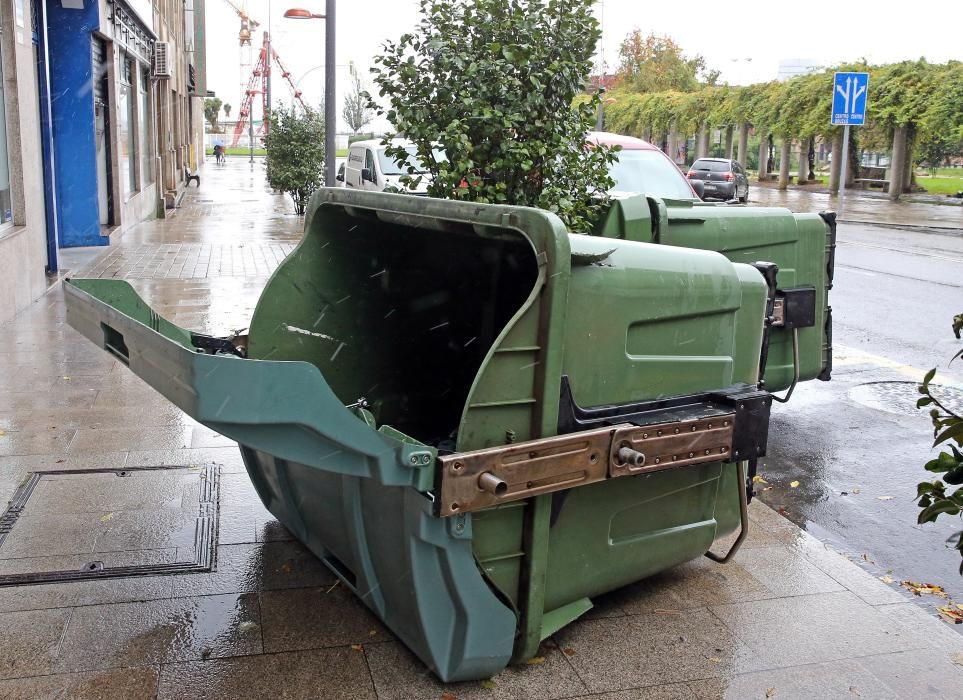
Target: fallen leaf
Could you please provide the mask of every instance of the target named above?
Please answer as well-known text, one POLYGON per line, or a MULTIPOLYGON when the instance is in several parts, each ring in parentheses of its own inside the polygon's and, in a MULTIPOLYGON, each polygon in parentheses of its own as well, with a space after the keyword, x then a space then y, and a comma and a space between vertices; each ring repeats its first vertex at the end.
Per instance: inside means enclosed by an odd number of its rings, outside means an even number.
POLYGON ((944 598, 948 597, 945 591, 941 586, 931 584, 912 582, 914 581, 904 580, 900 585, 920 597, 924 593, 944 598))
POLYGON ((861 695, 857 688, 854 686, 850 686, 849 688, 849 692, 854 695, 858 697, 861 697, 861 695))
POLYGON ((373 637, 377 635, 377 630, 373 629, 368 631, 370 632, 368 633, 370 637, 373 637))
POLYGON ((885 583, 889 584, 894 582, 894 581, 893 577, 887 574, 878 578, 885 583))
POLYGON ((352 643, 351 648, 356 651, 363 651, 363 645, 359 644, 353 644, 352 643))
POLYGON ((766 698, 771 698, 775 695, 776 691, 777 690, 773 687, 767 689, 766 694, 766 698))
POLYGON ((858 488, 854 488, 851 492, 852 494, 857 495, 860 493, 860 489, 858 488))
POLYGON ((201 651, 201 658, 205 660, 209 658, 213 652, 213 650, 212 649, 208 647, 204 647, 201 651))
POLYGON ((758 475, 754 475, 752 479, 753 484, 754 483, 760 483, 764 484, 768 483, 765 479, 758 475))
POLYGON ((767 486, 762 489, 763 492, 767 491, 772 490, 773 487, 771 486, 767 486))
POLYGON ((101 517, 101 522, 106 522, 110 521, 113 517, 113 513, 108 513, 101 517))
POLYGON ((536 656, 527 660, 526 663, 528 665, 540 665, 545 663, 545 657, 541 656, 536 656))
POLYGON ((955 653, 951 658, 952 662, 958 665, 963 666, 963 653, 955 653))
POLYGON ((489 679, 487 680, 481 680, 480 685, 484 688, 489 689, 493 689, 497 687, 495 682, 489 679))
POLYGON ((889 495, 883 495, 881 496, 877 496, 877 500, 886 501, 895 499, 893 498, 895 497, 889 495))
POLYGON ((69 376, 65 376, 62 378, 66 381, 71 381, 71 378, 69 376))
POLYGON ((797 480, 793 480, 795 481, 790 482, 790 487, 793 488, 797 488, 800 484, 801 483, 797 480))
POLYGON ((333 590, 340 584, 340 579, 337 579, 334 584, 326 590, 326 594, 330 593, 333 590))
POLYGON ((282 564, 281 568, 282 572, 287 573, 291 573, 293 570, 293 568, 290 561, 286 561, 282 564))
POLYGON ((258 624, 252 621, 244 621, 238 625, 239 631, 244 632, 248 632, 256 630, 258 628, 258 624))
POLYGON ((717 663, 718 664, 722 662, 722 659, 718 657, 709 657, 709 661, 713 663, 717 663))
POLYGON ((573 656, 577 653, 576 652, 573 648, 569 647, 567 647, 563 649, 563 653, 564 653, 568 656, 573 656))
POLYGON ((938 607, 938 610, 947 620, 955 624, 959 624, 963 623, 963 611, 949 606, 938 607))
POLYGON ((64 463, 65 461, 65 459, 59 459, 54 463, 64 463))
POLYGON ((457 698, 454 694, 446 693, 441 696, 441 700, 457 700, 457 698))
POLYGON ((6 432, 4 430, 0 429, 0 436, 2 436, 6 435, 6 432))

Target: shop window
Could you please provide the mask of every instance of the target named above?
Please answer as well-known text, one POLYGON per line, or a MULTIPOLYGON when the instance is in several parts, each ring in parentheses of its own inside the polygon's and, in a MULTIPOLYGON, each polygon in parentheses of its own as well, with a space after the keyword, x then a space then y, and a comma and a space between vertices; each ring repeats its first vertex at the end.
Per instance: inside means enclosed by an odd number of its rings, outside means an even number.
POLYGON ((140 75, 139 88, 138 128, 141 164, 142 182, 145 186, 155 182, 155 173, 152 131, 153 133, 153 121, 150 109, 150 75, 149 70, 143 69, 140 75))
POLYGON ((119 113, 119 126, 118 133, 120 144, 119 160, 121 181, 124 188, 125 198, 130 196, 136 189, 135 167, 136 139, 134 124, 133 62, 130 58, 123 58, 120 66, 119 113))
POLYGON ((0 60, 0 224, 6 224, 12 221, 13 216, 12 205, 6 124, 5 101, 4 86, 6 81, 2 71, 2 60, 0 60))

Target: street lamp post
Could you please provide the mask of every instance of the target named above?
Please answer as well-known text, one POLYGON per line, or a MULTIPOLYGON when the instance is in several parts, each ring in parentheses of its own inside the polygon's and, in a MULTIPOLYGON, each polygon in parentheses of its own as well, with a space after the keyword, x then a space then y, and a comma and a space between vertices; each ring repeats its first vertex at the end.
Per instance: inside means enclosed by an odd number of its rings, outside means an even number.
POLYGON ((335 0, 326 0, 325 14, 314 13, 300 8, 293 8, 286 11, 284 17, 294 19, 325 19, 325 82, 324 101, 325 137, 325 186, 333 186, 336 175, 336 144, 335 139, 337 122, 336 121, 336 56, 335 35, 336 31, 335 0))

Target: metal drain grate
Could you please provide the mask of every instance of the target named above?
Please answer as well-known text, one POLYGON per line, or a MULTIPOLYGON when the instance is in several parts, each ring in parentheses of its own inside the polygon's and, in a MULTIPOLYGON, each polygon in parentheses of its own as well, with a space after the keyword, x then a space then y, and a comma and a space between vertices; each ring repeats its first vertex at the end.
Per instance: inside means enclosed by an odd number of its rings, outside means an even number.
MULTIPOLYGON (((918 391, 919 382, 895 381, 884 381, 858 385, 849 390, 849 397, 855 402, 873 409, 899 414, 916 414, 926 418, 929 410, 917 409, 916 404, 921 396, 918 391)), ((963 389, 951 386, 930 384, 931 393, 947 408, 955 412, 963 412, 963 389)))
POLYGON ((168 466, 33 472, 19 488, 0 518, 0 587, 8 586, 125 577, 199 573, 212 571, 216 561, 220 468, 214 464, 203 467, 168 466), (103 503, 136 503, 139 510, 121 511, 127 522, 113 523, 114 511, 101 515, 103 503), (156 484, 167 485, 169 493, 156 488, 156 484), (182 494, 180 503, 175 507, 177 489, 182 494), (75 566, 62 566, 72 560, 75 566), (171 541, 160 541, 166 535, 171 541))

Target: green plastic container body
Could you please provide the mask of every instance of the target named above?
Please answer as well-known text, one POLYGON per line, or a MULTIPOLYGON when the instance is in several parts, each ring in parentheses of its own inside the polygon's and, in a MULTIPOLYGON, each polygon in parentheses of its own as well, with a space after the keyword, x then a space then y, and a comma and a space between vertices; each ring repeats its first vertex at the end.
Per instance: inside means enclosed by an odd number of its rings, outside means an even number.
MULTIPOLYGON (((813 287, 816 293, 815 325, 799 329, 799 380, 830 379, 832 357, 831 338, 831 309, 829 303, 835 242, 835 230, 821 214, 793 213, 783 208, 741 207, 631 196, 616 200, 595 233, 603 236, 720 252, 735 263, 771 262, 778 265, 778 288, 813 287)), ((764 377, 766 390, 777 391, 790 387, 794 374, 792 330, 776 327, 772 331, 764 377)))
POLYGON ((713 252, 621 239, 569 234, 555 215, 535 209, 471 204, 329 188, 314 195, 303 240, 272 276, 258 303, 248 333, 248 358, 200 353, 189 333, 157 317, 124 281, 74 280, 67 284, 68 321, 197 420, 239 442, 250 476, 267 508, 323 561, 443 680, 479 679, 536 653, 540 641, 590 608, 592 597, 703 554, 715 538, 736 529, 739 519, 735 464, 713 463, 602 482, 569 490, 558 508, 553 493, 447 519, 432 515, 435 458, 439 449, 465 451, 556 435, 562 379, 566 376, 579 406, 592 407, 716 390, 757 380, 767 288, 758 271, 713 252))

